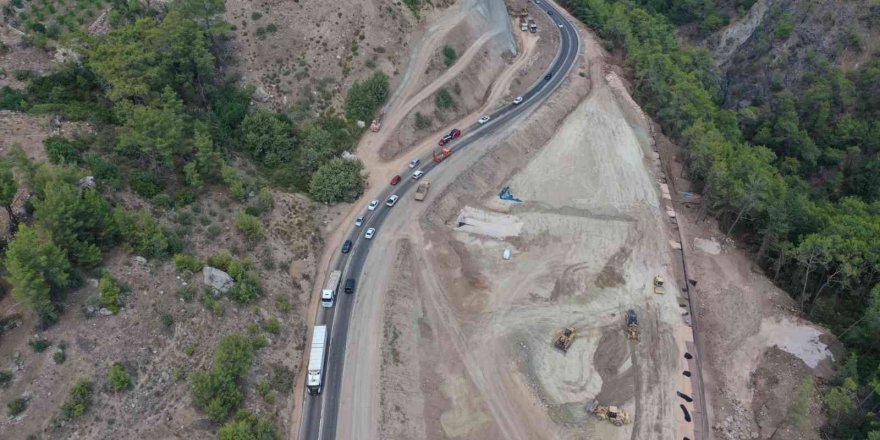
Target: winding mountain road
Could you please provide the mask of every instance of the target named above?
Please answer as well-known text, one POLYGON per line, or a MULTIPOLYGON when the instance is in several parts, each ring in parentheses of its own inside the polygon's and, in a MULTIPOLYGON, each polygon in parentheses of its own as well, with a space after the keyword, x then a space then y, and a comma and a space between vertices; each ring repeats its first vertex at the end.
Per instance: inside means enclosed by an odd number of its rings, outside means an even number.
MULTIPOLYGON (((329 344, 324 375, 324 388, 322 395, 312 396, 305 393, 302 401, 303 409, 299 440, 335 440, 337 436, 337 421, 339 413, 341 382, 345 369, 345 350, 352 313, 355 295, 340 293, 334 308, 320 308, 314 325, 326 325, 329 330, 329 344)), ((542 104, 561 84, 578 59, 580 48, 580 39, 575 28, 553 4, 545 1, 535 5, 537 10, 549 13, 560 34, 560 46, 556 57, 545 76, 530 88, 523 96, 523 102, 518 105, 509 104, 490 114, 492 120, 482 125, 475 124, 463 130, 464 136, 452 143, 450 147, 455 157, 455 152, 467 148, 479 148, 481 141, 487 137, 509 128, 516 118, 542 104)), ((405 198, 419 182, 408 177, 417 169, 425 172, 425 178, 443 171, 443 163, 434 163, 431 157, 424 157, 419 168, 403 170, 400 175, 406 177, 396 186, 392 186, 373 196, 382 203, 373 211, 367 211, 365 223, 362 227, 352 227, 346 238, 354 243, 351 252, 335 259, 327 271, 343 270, 343 280, 359 278, 371 248, 371 241, 362 237, 367 228, 376 228, 378 234, 394 233, 380 228, 386 219, 395 212, 394 208, 385 206, 384 202, 392 193, 405 198)))

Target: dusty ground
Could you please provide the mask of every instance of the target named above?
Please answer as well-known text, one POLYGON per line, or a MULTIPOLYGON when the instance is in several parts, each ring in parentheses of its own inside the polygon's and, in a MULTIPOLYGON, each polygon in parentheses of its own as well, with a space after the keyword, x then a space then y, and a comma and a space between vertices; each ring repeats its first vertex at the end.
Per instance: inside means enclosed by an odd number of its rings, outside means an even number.
POLYGON ((344 400, 340 420, 340 438, 582 438, 586 432, 597 438, 668 438, 678 433, 676 385, 683 363, 674 330, 684 327, 674 293, 657 297, 650 289, 650 278, 657 272, 673 280, 667 228, 660 219, 659 193, 647 151, 649 144, 646 122, 605 78, 604 54, 593 36, 585 33, 585 61, 545 106, 520 123, 515 134, 486 141, 495 148, 466 150, 443 165, 445 170, 432 178, 432 191, 424 204, 402 199, 400 207, 412 216, 392 217, 382 229, 398 231, 392 236, 380 234, 360 285, 355 311, 347 362, 357 359, 359 367, 344 379, 353 389, 351 410, 355 420, 347 433, 344 400), (604 403, 621 405, 635 417, 636 423, 620 429, 598 421, 583 410, 587 400, 597 397, 604 403), (639 310, 644 335, 640 344, 629 343, 624 336, 622 315, 629 307, 639 310), (577 326, 578 338, 565 356, 551 347, 554 334, 567 324, 577 326), (498 200, 495 194, 505 184, 527 203, 517 207, 498 200), (373 436, 362 421, 372 418, 377 426, 373 436), (512 261, 501 260, 504 248, 512 249, 512 261), (381 412, 359 410, 380 405, 381 412), (382 332, 382 344, 373 336, 382 332))
POLYGON ((230 72, 242 78, 243 82, 262 88, 265 93, 261 99, 275 109, 290 111, 297 118, 313 117, 330 108, 341 110, 345 92, 355 80, 368 76, 374 70, 379 69, 390 75, 393 84, 400 82, 399 74, 409 49, 410 42, 418 40, 418 36, 425 32, 425 23, 446 6, 446 1, 432 2, 434 6, 422 10, 422 20, 416 19, 404 3, 384 0, 354 0, 346 2, 344 8, 335 2, 297 1, 293 2, 228 0, 226 19, 236 27, 235 36, 228 48, 230 72))
MULTIPOLYGON (((253 258, 265 295, 253 306, 242 306, 223 298, 223 316, 216 316, 201 303, 202 274, 177 273, 170 261, 137 261, 134 256, 118 252, 108 257, 104 268, 128 287, 122 312, 114 316, 91 315, 85 311, 97 298, 96 282, 89 273, 83 287, 70 293, 61 322, 38 334, 52 342, 52 348, 36 354, 26 343, 35 335, 34 324, 27 316, 15 330, 4 333, 0 353, 0 369, 13 371, 13 382, 2 396, 28 396, 28 408, 19 418, 0 417, 0 438, 22 439, 34 433, 44 438, 214 438, 215 426, 193 407, 186 377, 192 371, 212 365, 217 340, 229 333, 248 334, 251 324, 271 342, 254 356, 254 366, 245 379, 246 408, 271 417, 280 433, 288 428, 293 406, 289 388, 273 389, 266 400, 254 391, 257 384, 269 380, 276 368, 286 369, 297 380, 305 333, 305 312, 320 241, 311 219, 310 202, 299 196, 275 193, 275 208, 265 219, 267 239, 255 245, 244 242, 232 225, 235 203, 220 193, 206 195, 199 204, 175 213, 156 213, 161 217, 175 217, 188 243, 188 251, 204 257, 224 247, 237 256, 253 258), (81 420, 56 426, 58 412, 74 381, 87 378, 95 383, 94 405, 81 420), (133 389, 116 394, 107 390, 106 375, 113 361, 125 364, 133 374, 133 389), (177 293, 186 285, 198 287, 197 299, 186 303, 177 293), (272 316, 282 322, 280 334, 274 335, 261 329, 272 316), (54 350, 65 344, 66 360, 60 365, 53 361, 54 350), (167 328, 160 318, 164 313, 173 317, 173 324, 167 328)), ((0 301, 4 316, 22 310, 9 294, 0 301)))

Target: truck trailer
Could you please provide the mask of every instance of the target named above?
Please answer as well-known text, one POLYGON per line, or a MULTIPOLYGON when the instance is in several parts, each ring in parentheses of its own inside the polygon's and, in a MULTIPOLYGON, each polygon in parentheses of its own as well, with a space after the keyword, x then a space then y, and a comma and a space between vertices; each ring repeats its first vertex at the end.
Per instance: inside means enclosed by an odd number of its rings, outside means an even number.
POLYGON ((334 306, 336 295, 342 275, 342 271, 336 270, 329 275, 324 289, 322 290, 321 303, 324 308, 329 308, 334 306))
POLYGON ((430 181, 422 181, 417 188, 414 194, 415 200, 420 201, 424 200, 430 187, 430 181))
POLYGON ((325 351, 327 344, 327 327, 322 325, 314 328, 307 373, 307 388, 310 395, 319 395, 323 387, 323 376, 325 368, 325 351))

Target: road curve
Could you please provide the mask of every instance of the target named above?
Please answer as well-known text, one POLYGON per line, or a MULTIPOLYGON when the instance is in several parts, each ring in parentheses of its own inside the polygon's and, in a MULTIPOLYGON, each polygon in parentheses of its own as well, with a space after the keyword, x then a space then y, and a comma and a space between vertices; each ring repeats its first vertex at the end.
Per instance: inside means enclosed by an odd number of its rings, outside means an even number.
MULTIPOLYGON (((354 301, 353 295, 338 294, 335 307, 328 309, 320 308, 314 325, 326 325, 329 330, 329 344, 324 377, 324 389, 321 395, 311 396, 304 392, 301 429, 299 435, 299 440, 335 440, 339 403, 339 396, 344 366, 346 342, 354 301)), ((547 74, 551 75, 549 79, 541 79, 523 95, 524 101, 518 105, 509 104, 490 114, 492 120, 484 125, 473 125, 463 130, 465 135, 450 146, 453 153, 478 143, 482 139, 508 127, 511 121, 545 101, 563 81, 576 62, 580 52, 580 40, 575 28, 553 3, 545 1, 534 6, 545 13, 552 11, 551 20, 555 23, 560 34, 560 48, 547 74)), ((337 258, 328 270, 343 270, 343 280, 350 278, 359 279, 372 242, 363 238, 363 232, 370 227, 377 228, 377 234, 383 233, 380 227, 393 209, 385 206, 384 201, 393 193, 404 198, 419 182, 408 177, 413 170, 407 169, 399 174, 406 177, 396 186, 387 188, 374 197, 382 202, 375 211, 367 211, 365 224, 361 227, 353 227, 346 238, 353 243, 352 251, 337 258)), ((422 165, 418 168, 427 175, 436 167, 443 164, 433 162, 430 157, 421 158, 422 165)))

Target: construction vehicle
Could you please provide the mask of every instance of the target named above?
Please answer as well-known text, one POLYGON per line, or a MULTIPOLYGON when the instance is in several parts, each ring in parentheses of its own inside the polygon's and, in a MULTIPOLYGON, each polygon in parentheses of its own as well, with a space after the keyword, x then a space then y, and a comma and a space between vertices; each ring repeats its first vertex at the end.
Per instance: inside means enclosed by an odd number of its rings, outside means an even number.
POLYGON ((383 108, 382 110, 376 118, 371 121, 370 128, 369 128, 371 132, 377 132, 379 131, 381 127, 381 123, 385 113, 385 109, 383 108))
POLYGON ((632 421, 628 413, 627 413, 617 406, 605 406, 599 405, 598 401, 594 399, 587 404, 587 410, 603 420, 607 420, 616 426, 622 426, 631 423, 632 421))
POLYGON ((307 388, 310 395, 319 395, 323 387, 323 373, 325 365, 325 350, 327 343, 327 327, 322 325, 314 328, 307 373, 307 388))
POLYGON ((415 200, 419 201, 423 201, 425 198, 430 186, 430 181, 422 181, 418 186, 414 194, 415 200))
POLYGON ((574 327, 569 327, 560 332, 554 342, 554 346, 558 349, 566 353, 572 344, 574 340, 576 335, 576 331, 574 327))
POLYGON ((527 21, 528 17, 528 12, 527 8, 523 8, 520 12, 519 15, 519 19, 520 27, 521 31, 528 31, 529 29, 527 21))
POLYGON ((438 155, 436 151, 433 152, 433 161, 437 163, 441 162, 450 156, 452 153, 451 149, 447 148, 442 148, 440 154, 439 153, 438 155))
POLYGON ((657 294, 665 294, 666 292, 664 285, 664 281, 662 277, 660 275, 656 275, 658 276, 655 276, 653 282, 654 288, 654 293, 657 294))
POLYGON ((639 341, 639 328, 637 315, 634 310, 630 309, 626 314, 627 330, 627 335, 630 340, 639 341))
POLYGON ((528 21, 529 27, 529 31, 532 33, 536 33, 538 29, 536 23, 534 19, 530 18, 528 21))

